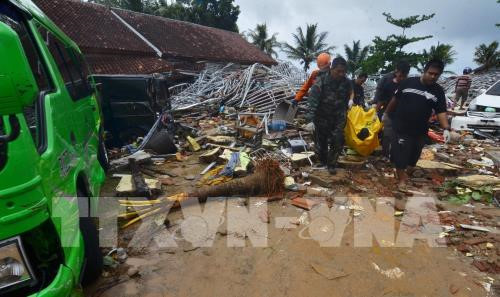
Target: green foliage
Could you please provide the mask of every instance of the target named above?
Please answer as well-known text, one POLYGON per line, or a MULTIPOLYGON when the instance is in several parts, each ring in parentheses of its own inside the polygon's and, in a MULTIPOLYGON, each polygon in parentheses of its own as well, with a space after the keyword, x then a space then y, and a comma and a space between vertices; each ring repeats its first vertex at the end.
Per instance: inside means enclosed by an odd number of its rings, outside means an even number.
POLYGON ((426 62, 432 59, 438 59, 443 61, 446 66, 451 64, 455 61, 455 57, 456 53, 453 49, 453 46, 448 44, 439 44, 439 42, 437 46, 433 46, 427 51, 425 48, 422 53, 422 59, 419 66, 416 68, 420 71, 422 71, 424 67, 426 62))
POLYGON ((476 49, 474 56, 474 61, 478 64, 485 67, 487 69, 496 66, 500 66, 500 51, 498 50, 499 44, 497 40, 488 45, 484 44, 479 45, 476 49))
POLYGON ((352 78, 354 78, 357 71, 361 69, 366 59, 368 54, 369 48, 368 46, 362 47, 360 44, 360 40, 354 41, 352 47, 346 44, 344 46, 345 55, 347 62, 347 73, 351 75, 352 78))
POLYGON ((470 187, 462 183, 457 180, 451 180, 453 181, 448 181, 443 184, 440 190, 444 192, 448 193, 447 200, 452 203, 457 204, 464 204, 468 203, 472 200, 478 202, 492 203, 493 199, 493 188, 490 186, 470 187))
POLYGON ((405 30, 406 29, 410 28, 415 25, 424 21, 426 21, 432 19, 435 15, 434 13, 429 15, 418 15, 410 16, 405 18, 397 19, 393 18, 391 14, 389 13, 385 13, 384 11, 383 15, 386 17, 386 21, 405 30))
POLYGON ((190 12, 190 20, 191 22, 203 25, 222 29, 235 32, 238 32, 237 20, 240 13, 239 6, 233 4, 234 0, 195 0, 191 1, 190 12))
POLYGON ((257 46, 261 50, 273 57, 277 57, 277 53, 274 48, 278 48, 280 45, 276 38, 277 33, 272 34, 272 36, 269 36, 267 25, 266 22, 262 24, 257 24, 255 29, 250 31, 247 35, 251 39, 251 43, 257 46))
POLYGON ((320 53, 333 51, 334 47, 327 45, 326 40, 328 33, 326 32, 318 32, 318 24, 307 24, 305 35, 301 27, 297 27, 296 32, 293 34, 294 46, 287 43, 282 44, 282 50, 286 53, 289 58, 300 61, 300 63, 304 65, 304 70, 307 72, 310 66, 310 64, 320 53))
POLYGON ((419 63, 423 60, 423 56, 420 54, 402 51, 404 47, 410 44, 433 37, 434 36, 430 35, 419 37, 409 37, 405 34, 406 30, 421 22, 429 20, 435 16, 435 14, 425 15, 416 15, 399 19, 394 19, 390 13, 382 13, 386 17, 386 21, 402 29, 402 33, 398 35, 394 34, 390 35, 385 38, 377 36, 373 39, 373 44, 369 50, 369 56, 363 64, 362 67, 367 73, 386 73, 394 70, 396 62, 405 59, 413 67, 417 67, 419 63))
POLYGON ((152 14, 174 19, 196 23, 202 25, 218 28, 231 31, 238 32, 237 21, 240 11, 239 6, 234 5, 234 0, 177 0, 169 4, 164 0, 90 0, 88 1, 130 10, 152 14))

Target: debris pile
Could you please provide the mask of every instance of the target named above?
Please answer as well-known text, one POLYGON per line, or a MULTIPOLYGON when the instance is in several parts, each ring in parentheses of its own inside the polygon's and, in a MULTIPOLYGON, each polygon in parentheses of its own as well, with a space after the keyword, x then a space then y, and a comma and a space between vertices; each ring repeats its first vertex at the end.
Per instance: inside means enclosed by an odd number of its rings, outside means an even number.
MULTIPOLYGON (((472 79, 471 87, 469 91, 469 99, 472 99, 480 95, 483 91, 487 89, 499 80, 500 80, 500 69, 493 69, 488 71, 487 71, 476 74, 471 75, 472 79)), ((444 88, 448 98, 454 99, 455 93, 455 86, 458 76, 451 76, 440 81, 441 86, 444 88)))
MULTIPOLYGON (((404 206, 408 197, 437 196, 440 201, 438 205, 439 223, 444 228, 440 239, 457 248, 467 244, 465 255, 473 258, 479 270, 498 274, 498 195, 500 191, 498 142, 493 139, 476 139, 473 134, 466 132, 454 134, 450 143, 446 144, 438 137, 431 137, 411 175, 409 186, 406 190, 398 187, 391 164, 382 157, 380 147, 365 153, 356 151, 356 147, 345 147, 338 162, 340 167, 335 175, 315 165, 313 133, 300 110, 292 109, 286 98, 294 94, 302 80, 290 66, 281 65, 271 68, 256 64, 244 69, 231 65, 206 70, 195 83, 181 91, 174 98, 173 120, 175 129, 165 129, 165 119, 160 119, 152 131, 165 131, 177 152, 169 154, 159 153, 147 145, 137 146, 135 153, 111 161, 112 173, 121 180, 116 188, 116 195, 123 197, 119 201, 125 211, 119 215, 124 229, 148 218, 152 219, 177 207, 185 200, 205 202, 208 197, 224 197, 234 199, 241 197, 258 197, 267 202, 278 200, 307 214, 323 203, 351 211, 355 220, 364 218, 365 210, 358 197, 368 197, 373 203, 377 197, 395 197, 396 219, 400 224, 406 211, 404 206), (287 117, 289 112, 293 115, 288 120, 276 119, 277 113, 287 117), (148 197, 145 201, 134 197, 148 197), (286 112, 281 112, 281 106, 285 107, 286 112)), ((402 272, 396 269, 384 269, 374 265, 375 270, 389 277, 399 278, 402 272)), ((267 211, 260 216, 262 221, 269 222, 273 215, 267 211)), ((302 216, 293 225, 308 224, 302 216)), ((347 133, 347 137, 357 137, 358 133, 347 133)), ((313 267, 321 275, 323 268, 313 267)), ((432 135, 441 135, 437 128, 432 135)))
MULTIPOLYGON (((490 69, 490 70, 482 72, 476 74, 472 74, 472 80, 471 87, 469 91, 469 100, 470 100, 480 95, 483 91, 487 89, 499 80, 500 80, 500 69, 490 69)), ((451 75, 453 76, 443 77, 439 80, 439 84, 445 89, 446 97, 453 100, 455 96, 455 89, 456 81, 458 77, 457 75, 451 75)), ((372 99, 375 95, 376 87, 377 83, 381 76, 370 76, 364 86, 364 89, 366 97, 372 99)))
POLYGON ((208 68, 201 72, 198 78, 194 83, 172 97, 172 106, 174 110, 185 109, 191 108, 198 105, 210 103, 230 107, 244 108, 252 106, 256 112, 264 112, 273 111, 280 102, 287 98, 291 98, 306 79, 306 73, 288 63, 281 63, 275 66, 269 67, 259 64, 254 64, 246 68, 241 69, 238 65, 228 64, 224 66, 213 66, 208 68))

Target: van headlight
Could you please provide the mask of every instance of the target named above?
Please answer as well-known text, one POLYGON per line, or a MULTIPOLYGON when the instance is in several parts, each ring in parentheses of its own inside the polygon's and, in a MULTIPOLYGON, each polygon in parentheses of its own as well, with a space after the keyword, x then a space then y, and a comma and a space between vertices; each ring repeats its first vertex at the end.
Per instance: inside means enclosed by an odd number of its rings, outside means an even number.
POLYGON ((0 242, 0 291, 9 287, 17 285, 21 285, 33 282, 35 280, 34 276, 25 256, 20 237, 15 237, 10 239, 0 242))

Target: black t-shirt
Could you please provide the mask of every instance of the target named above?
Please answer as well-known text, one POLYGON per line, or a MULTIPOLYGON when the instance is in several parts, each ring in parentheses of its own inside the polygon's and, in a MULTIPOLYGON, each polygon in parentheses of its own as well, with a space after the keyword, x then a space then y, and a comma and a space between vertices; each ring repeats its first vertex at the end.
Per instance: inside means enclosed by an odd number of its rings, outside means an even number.
POLYGON ((393 127, 397 132, 413 136, 424 135, 428 132, 428 123, 433 110, 437 114, 446 112, 446 102, 444 90, 440 85, 436 84, 428 86, 422 84, 419 77, 412 77, 401 82, 395 96, 397 103, 393 119, 393 127))
POLYGON ((356 84, 355 80, 351 80, 351 83, 352 89, 354 93, 353 103, 356 105, 359 105, 364 106, 365 101, 364 90, 363 86, 356 84))
POLYGON ((398 87, 398 83, 395 83, 394 80, 395 76, 394 73, 389 73, 382 77, 379 82, 378 82, 374 99, 376 103, 383 103, 384 107, 384 111, 387 106, 394 95, 398 87))

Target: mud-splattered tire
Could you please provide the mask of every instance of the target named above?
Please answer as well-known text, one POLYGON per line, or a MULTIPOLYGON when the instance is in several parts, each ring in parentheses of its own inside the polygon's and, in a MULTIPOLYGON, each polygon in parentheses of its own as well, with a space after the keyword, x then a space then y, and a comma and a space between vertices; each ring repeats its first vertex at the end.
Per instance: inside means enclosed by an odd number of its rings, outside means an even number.
MULTIPOLYGON (((99 234, 95 224, 93 218, 81 214, 80 221, 80 229, 82 236, 84 244, 84 263, 82 269, 82 285, 86 285, 90 284, 99 278, 101 275, 103 267, 103 259, 99 243, 99 234)), ((78 191, 78 197, 87 197, 82 191, 78 191)), ((89 209, 88 207, 85 209, 89 209)))

